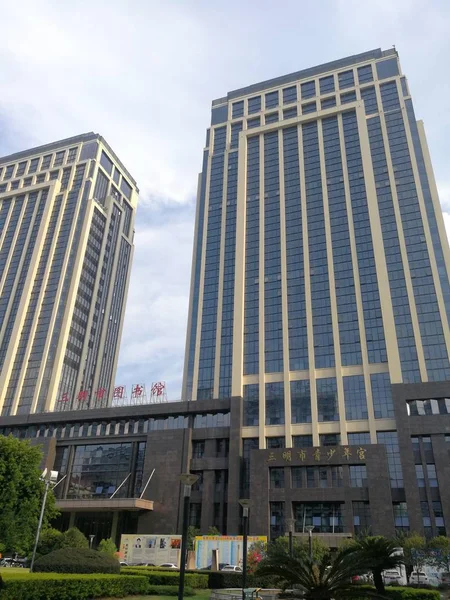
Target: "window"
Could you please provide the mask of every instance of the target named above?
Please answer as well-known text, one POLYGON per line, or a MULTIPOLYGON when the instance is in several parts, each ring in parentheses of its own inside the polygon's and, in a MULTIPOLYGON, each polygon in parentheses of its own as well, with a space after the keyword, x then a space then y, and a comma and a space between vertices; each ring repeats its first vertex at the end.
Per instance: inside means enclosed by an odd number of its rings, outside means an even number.
POLYGON ((421 501, 421 511, 424 529, 425 535, 429 539, 432 535, 432 524, 430 514, 429 505, 427 501, 421 501))
POLYGON ((343 487, 343 467, 341 466, 332 466, 331 469, 332 483, 332 487, 334 488, 339 487, 343 487))
POLYGON ((279 103, 279 96, 278 91, 276 91, 265 94, 265 108, 267 109, 277 107, 279 103))
POLYGON ((61 191, 66 190, 68 186, 70 178, 72 168, 70 167, 64 169, 61 181, 61 191))
POLYGON ((289 104, 297 101, 297 86, 293 86, 288 88, 283 89, 283 104, 289 104))
POLYGON ((340 95, 341 104, 343 104, 351 102, 356 101, 356 92, 354 91, 346 93, 340 95))
POLYGON ((365 465, 350 465, 349 469, 350 485, 352 487, 367 487, 367 470, 365 465))
POLYGON ((270 489, 280 489, 285 487, 284 474, 284 468, 273 467, 269 468, 270 482, 270 489))
POLYGON ((36 172, 39 162, 39 158, 35 158, 30 161, 30 162, 28 170, 28 174, 32 174, 36 172))
POLYGON ((320 94, 322 95, 330 92, 334 92, 335 90, 334 79, 333 75, 325 77, 319 79, 320 90, 320 94))
POLYGON ((323 488, 327 488, 328 486, 328 468, 326 467, 320 467, 319 470, 319 487, 323 488))
POLYGON ((347 434, 348 440, 348 445, 366 445, 371 443, 370 440, 370 433, 368 432, 358 432, 354 433, 349 433, 347 434))
POLYGON ((336 379, 333 378, 316 379, 318 412, 318 417, 320 422, 337 421, 339 420, 336 379))
POLYGON ((11 183, 11 187, 10 188, 11 190, 15 190, 19 188, 19 186, 20 180, 16 180, 11 183))
POLYGON ((308 503, 301 503, 293 502, 293 510, 295 521, 295 531, 305 533, 306 527, 312 525, 315 533, 343 533, 343 520, 342 516, 343 508, 343 504, 327 502, 321 503, 314 502, 308 503))
POLYGON ((50 172, 50 180, 54 180, 58 179, 59 173, 59 171, 57 170, 55 171, 50 172))
POLYGON ((368 417, 366 394, 364 378, 361 374, 356 376, 347 376, 343 378, 344 388, 344 398, 346 414, 346 420, 358 420, 367 419, 368 417))
POLYGON ((306 114, 314 112, 317 110, 316 107, 316 102, 310 102, 312 103, 304 104, 302 106, 302 114, 306 114))
POLYGON ((7 186, 7 184, 0 184, 0 193, 2 193, 6 192, 7 186))
POLYGON ((71 148, 68 153, 67 162, 67 163, 71 163, 75 161, 76 156, 77 152, 77 148, 75 147, 76 148, 71 148))
POLYGON ((232 119, 237 118, 243 116, 244 112, 244 101, 242 100, 243 101, 236 102, 232 104, 232 119))
POLYGON ((377 439, 379 444, 384 444, 386 448, 390 476, 391 488, 404 488, 403 478, 398 441, 397 434, 396 432, 378 432, 377 434, 377 439))
POLYGON ((124 195, 129 199, 130 199, 131 195, 131 191, 132 189, 130 185, 124 177, 122 177, 121 184, 120 188, 124 195))
POLYGON ((40 174, 36 176, 36 184, 39 184, 45 182, 46 176, 46 174, 40 174))
POLYGON ((306 487, 311 488, 317 487, 316 486, 316 477, 315 479, 316 468, 314 467, 306 467, 306 487))
POLYGON ((53 167, 61 166, 62 165, 64 161, 65 151, 59 151, 61 152, 57 152, 55 156, 53 167))
POLYGON ((349 71, 342 72, 338 74, 339 88, 342 89, 348 88, 350 87, 354 87, 354 79, 353 70, 347 70, 349 71))
POLYGON ((205 442, 204 440, 201 440, 197 441, 193 441, 192 444, 192 458, 195 459, 201 458, 204 456, 205 448, 205 442))
POLYGON ((243 426, 257 426, 259 423, 259 384, 251 384, 247 385, 244 385, 243 400, 243 426))
POLYGON ((265 384, 266 416, 266 425, 277 425, 284 424, 284 382, 278 382, 276 383, 271 383, 265 384))
POLYGON ((293 424, 298 423, 311 423, 311 408, 310 385, 310 380, 299 380, 290 382, 291 394, 291 419, 293 424))
POLYGON ((313 447, 313 440, 312 435, 293 435, 292 438, 293 447, 296 448, 300 448, 313 447))
POLYGON ((361 97, 364 102, 366 116, 367 115, 379 112, 378 111, 378 106, 376 94, 374 86, 370 86, 365 88, 361 89, 361 97))
POLYGON ((260 126, 260 117, 255 117, 257 118, 248 119, 247 122, 247 127, 248 129, 255 128, 260 126))
POLYGON ((397 503, 393 503, 394 520, 394 524, 396 529, 402 531, 402 530, 407 531, 409 530, 409 520, 406 502, 399 502, 397 503))
POLYGON ((292 484, 292 488, 300 488, 304 487, 305 471, 305 467, 292 467, 291 470, 292 484))
POLYGON ((336 97, 334 96, 330 96, 332 97, 325 98, 321 100, 321 108, 324 109, 325 109, 337 106, 336 105, 336 97))
POLYGON ((113 167, 113 163, 109 157, 108 157, 104 151, 103 150, 101 156, 100 160, 100 164, 105 171, 111 176, 112 175, 113 167))
POLYGON ((266 114, 265 117, 265 124, 268 124, 276 122, 280 119, 279 118, 278 112, 272 112, 274 113, 266 114))
POLYGON ((23 180, 23 187, 27 187, 32 185, 32 177, 28 177, 23 180))
POLYGON ((281 535, 284 535, 285 531, 284 520, 284 502, 270 502, 270 535, 272 539, 281 535))
POLYGON ((320 434, 319 437, 320 442, 320 446, 335 446, 340 445, 340 434, 338 433, 333 433, 331 434, 320 434))
POLYGON ((261 96, 256 96, 258 97, 249 98, 248 101, 248 114, 256 113, 261 111, 261 96))
POLYGON ((285 438, 283 437, 267 437, 266 440, 267 448, 285 448, 285 438))
POLYGON ((51 154, 49 155, 44 156, 41 166, 41 171, 44 170, 49 169, 50 167, 52 156, 51 154))
POLYGON ((353 514, 353 519, 354 529, 355 535, 364 534, 370 533, 371 527, 370 504, 367 502, 362 502, 358 501, 356 502, 352 502, 353 514))
POLYGON ((283 110, 283 118, 284 120, 297 117, 297 106, 283 110))
POLYGON ((358 80, 360 85, 364 83, 373 81, 372 65, 367 65, 365 66, 359 67, 357 70, 358 76, 358 80))
POLYGON ((241 121, 234 123, 231 124, 231 142, 230 147, 232 148, 236 148, 238 147, 239 139, 239 133, 242 131, 243 127, 243 123, 244 122, 241 121))
POLYGON ((189 509, 189 525, 199 529, 201 524, 201 503, 192 503, 191 501, 189 509))
POLYGON ((216 457, 228 457, 229 455, 229 439, 227 438, 218 438, 220 439, 216 439, 216 457))
POLYGON ((431 487, 438 487, 438 483, 435 464, 427 464, 426 466, 429 485, 431 487))
POLYGON ((9 165, 11 166, 7 166, 4 177, 5 181, 7 179, 9 179, 12 177, 15 165, 9 165))
POLYGON ((18 177, 22 176, 25 172, 25 171, 27 163, 26 161, 18 164, 18 167, 16 173, 16 177, 18 177))
POLYGON ((198 477, 197 481, 193 484, 192 489, 193 492, 202 492, 203 490, 203 475, 204 475, 203 471, 192 471, 192 474, 197 475, 198 477))
POLYGON ((418 487, 425 487, 425 483, 424 472, 422 464, 416 464, 415 467, 416 476, 418 484, 418 487))
POLYGON ((310 98, 315 96, 316 94, 315 85, 315 81, 309 81, 311 82, 306 82, 301 84, 301 98, 304 99, 310 98))
POLYGON ((370 376, 371 380, 372 394, 374 408, 375 418, 394 418, 394 411, 389 373, 382 373, 380 374, 373 374, 370 376))

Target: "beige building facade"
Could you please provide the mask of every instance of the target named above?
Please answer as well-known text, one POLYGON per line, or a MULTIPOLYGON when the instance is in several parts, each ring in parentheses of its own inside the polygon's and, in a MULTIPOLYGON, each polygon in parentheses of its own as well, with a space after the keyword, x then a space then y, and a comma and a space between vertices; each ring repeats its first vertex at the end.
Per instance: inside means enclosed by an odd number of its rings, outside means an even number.
POLYGON ((98 134, 89 133, 0 158, 0 415, 6 416, 109 405, 112 394, 133 252, 134 221, 138 197, 136 183, 104 139, 98 134))
POLYGON ((415 118, 410 92, 395 49, 372 51, 243 88, 213 102, 211 126, 208 130, 199 185, 183 393, 183 400, 244 396, 243 439, 258 440, 258 448, 307 446, 384 442, 398 452, 391 385, 450 381, 450 253, 422 121, 415 118))

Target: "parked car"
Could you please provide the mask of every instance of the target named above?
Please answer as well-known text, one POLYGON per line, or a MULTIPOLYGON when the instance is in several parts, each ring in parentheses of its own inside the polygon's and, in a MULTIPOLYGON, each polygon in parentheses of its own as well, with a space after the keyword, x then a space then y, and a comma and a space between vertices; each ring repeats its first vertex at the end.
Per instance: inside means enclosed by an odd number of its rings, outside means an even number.
POLYGON ((120 562, 120 566, 125 566, 123 567, 129 566, 127 562, 123 561, 118 561, 120 562))
POLYGON ((234 565, 226 565, 220 570, 223 572, 237 572, 242 573, 242 569, 240 566, 234 565))
POLYGON ((154 563, 144 562, 140 562, 142 563, 137 563, 133 566, 147 566, 145 567, 155 566, 155 564, 154 563))
POLYGON ((178 569, 178 566, 173 563, 164 563, 158 566, 171 569, 178 569))
POLYGON ((383 573, 383 577, 385 584, 394 583, 394 584, 398 584, 400 583, 402 579, 401 575, 399 571, 392 569, 394 570, 385 570, 383 573))
POLYGON ((415 584, 428 584, 429 582, 427 574, 423 571, 413 571, 411 574, 410 579, 410 583, 415 584))

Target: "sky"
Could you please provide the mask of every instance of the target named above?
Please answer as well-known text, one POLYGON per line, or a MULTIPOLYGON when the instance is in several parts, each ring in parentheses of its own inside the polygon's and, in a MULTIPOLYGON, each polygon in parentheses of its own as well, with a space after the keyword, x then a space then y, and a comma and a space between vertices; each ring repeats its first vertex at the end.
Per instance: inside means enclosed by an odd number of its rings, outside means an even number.
POLYGON ((69 2, 57 0, 21 1, 0 0, 1 29, 0 44, 0 156, 92 130, 104 136, 136 180, 141 191, 136 221, 135 250, 116 384, 145 383, 148 391, 152 382, 166 381, 169 400, 180 399, 186 332, 197 181, 212 100, 246 85, 375 48, 387 49, 395 45, 412 94, 417 118, 424 122, 447 228, 450 232, 450 2, 443 0, 285 0, 281 3, 267 0, 183 0, 75 0, 69 2))

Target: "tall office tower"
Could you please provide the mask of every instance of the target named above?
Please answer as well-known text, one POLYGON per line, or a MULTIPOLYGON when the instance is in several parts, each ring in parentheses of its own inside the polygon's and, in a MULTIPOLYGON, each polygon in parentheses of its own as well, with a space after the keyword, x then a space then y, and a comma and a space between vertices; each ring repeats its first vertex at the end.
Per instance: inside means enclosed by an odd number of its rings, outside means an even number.
MULTIPOLYGON (((211 124, 207 134, 199 183, 183 394, 186 401, 243 395, 243 457, 248 459, 251 448, 285 448, 330 445, 383 444, 387 452, 392 489, 408 487, 406 501, 418 506, 411 445, 408 415, 426 410, 443 418, 416 430, 424 434, 439 433, 434 452, 449 463, 443 435, 450 432, 450 320, 449 249, 422 122, 416 120, 407 80, 402 74, 396 49, 371 51, 239 89, 213 101, 211 124)), ((404 495, 394 496, 399 502, 396 519, 400 524, 406 505, 404 495)), ((444 469, 441 479, 447 479, 447 492, 450 499, 450 477, 444 469)))
POLYGON ((95 133, 89 133, 0 158, 0 414, 4 416, 92 406, 96 403, 107 405, 111 393, 117 362, 133 249, 133 229, 138 193, 136 183, 103 138, 95 133))

